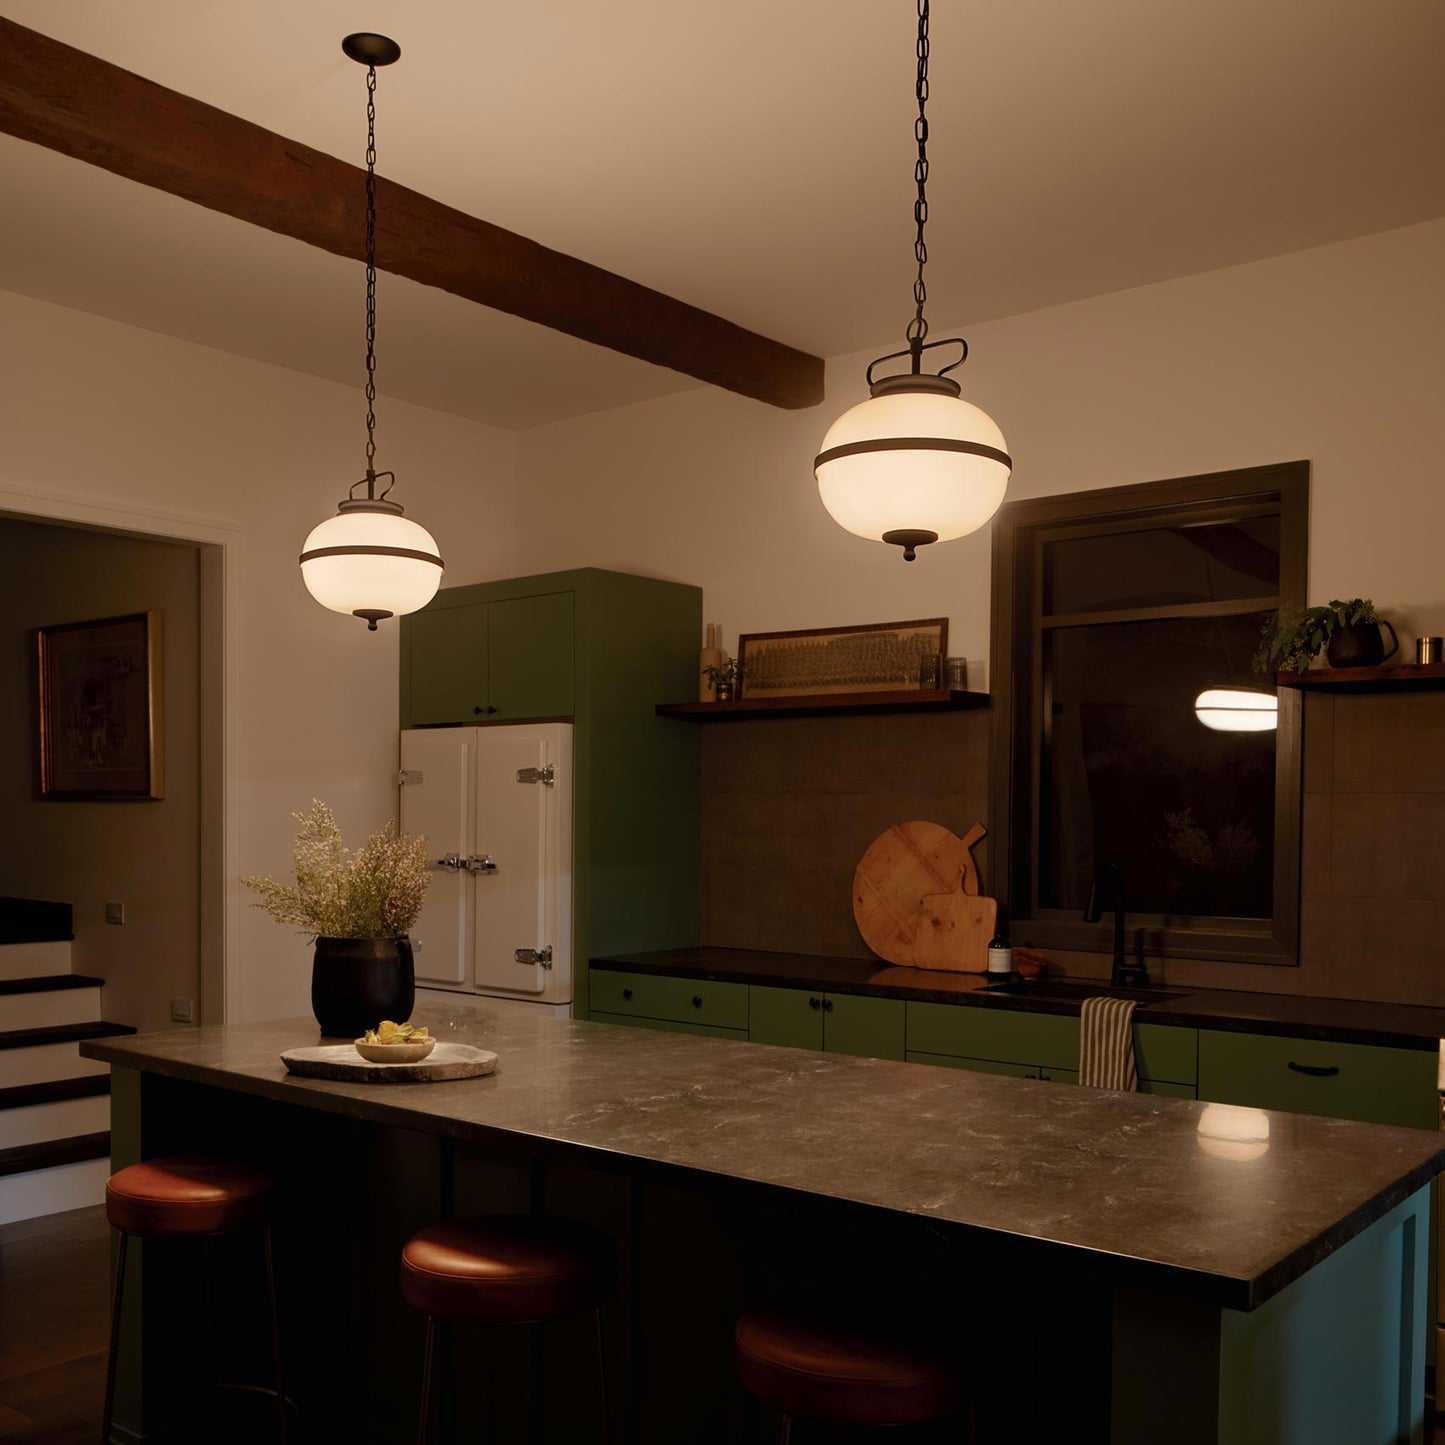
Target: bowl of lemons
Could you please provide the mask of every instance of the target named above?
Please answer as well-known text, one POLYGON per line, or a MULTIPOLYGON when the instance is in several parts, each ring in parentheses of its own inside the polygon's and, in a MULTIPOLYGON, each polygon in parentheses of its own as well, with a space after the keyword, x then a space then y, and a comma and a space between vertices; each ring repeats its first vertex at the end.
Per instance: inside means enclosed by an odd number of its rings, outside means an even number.
POLYGON ((376 1029, 368 1029, 363 1037, 355 1040, 355 1048, 362 1058, 374 1063, 416 1063, 426 1058, 434 1049, 436 1042, 425 1026, 417 1027, 384 1019, 376 1029))

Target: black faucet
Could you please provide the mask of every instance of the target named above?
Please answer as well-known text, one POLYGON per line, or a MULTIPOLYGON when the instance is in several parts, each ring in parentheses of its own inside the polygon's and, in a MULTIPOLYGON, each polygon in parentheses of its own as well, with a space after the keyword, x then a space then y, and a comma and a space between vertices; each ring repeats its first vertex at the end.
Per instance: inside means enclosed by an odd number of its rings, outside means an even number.
POLYGON ((1149 987, 1149 981, 1142 954, 1131 964, 1125 959, 1125 893, 1122 872, 1118 865, 1105 862, 1096 865, 1083 917, 1085 923, 1098 923, 1101 919, 1100 886, 1101 880, 1112 880, 1114 912, 1114 933, 1112 965, 1110 983, 1112 987, 1149 987))

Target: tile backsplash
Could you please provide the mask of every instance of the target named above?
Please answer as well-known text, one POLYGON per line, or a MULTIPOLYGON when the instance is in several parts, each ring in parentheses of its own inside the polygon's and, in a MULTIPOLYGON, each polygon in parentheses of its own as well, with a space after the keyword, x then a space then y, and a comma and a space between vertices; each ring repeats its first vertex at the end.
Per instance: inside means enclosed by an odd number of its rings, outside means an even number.
MULTIPOLYGON (((964 833, 974 821, 988 821, 989 714, 979 712, 759 720, 703 728, 701 938, 708 945, 869 958, 852 920, 852 872, 871 840, 889 824, 923 818, 964 833)), ((1445 1005, 1445 691, 1381 695, 1310 694, 1305 707, 1300 967, 1292 968, 1177 959, 1150 965, 1157 978, 1174 984, 1445 1005)), ((1064 972, 1102 976, 1109 966, 1103 955, 1061 954, 1055 959, 1064 972)), ((986 877, 988 839, 974 853, 986 877)))

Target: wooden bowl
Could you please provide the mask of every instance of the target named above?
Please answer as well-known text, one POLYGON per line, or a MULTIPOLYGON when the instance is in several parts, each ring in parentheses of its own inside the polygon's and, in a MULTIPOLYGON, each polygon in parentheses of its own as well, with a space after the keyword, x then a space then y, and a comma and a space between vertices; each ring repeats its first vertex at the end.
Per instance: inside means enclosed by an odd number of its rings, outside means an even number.
POLYGON ((355 1040, 355 1048, 362 1058, 369 1062, 385 1064, 407 1064, 419 1062, 427 1057, 435 1047, 437 1040, 433 1038, 412 1042, 389 1044, 368 1044, 363 1038, 355 1040))

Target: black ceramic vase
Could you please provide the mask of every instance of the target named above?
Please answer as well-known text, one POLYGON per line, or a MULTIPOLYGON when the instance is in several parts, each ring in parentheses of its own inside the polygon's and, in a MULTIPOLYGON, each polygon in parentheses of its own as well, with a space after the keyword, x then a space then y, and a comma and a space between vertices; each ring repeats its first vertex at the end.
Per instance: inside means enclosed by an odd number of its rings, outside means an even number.
POLYGON ((1378 666, 1398 651, 1398 640, 1393 627, 1387 620, 1337 627, 1331 635, 1325 652, 1331 668, 1371 667, 1378 666), (1390 647, 1386 653, 1381 628, 1389 629, 1390 647))
POLYGON ((409 937, 379 939, 316 938, 311 994, 312 1008, 323 1036, 355 1039, 387 1018, 401 1023, 409 1019, 415 1002, 414 959, 409 937))

